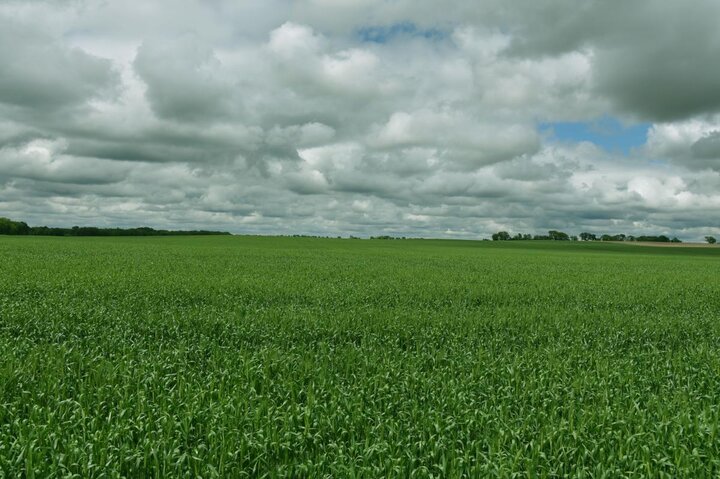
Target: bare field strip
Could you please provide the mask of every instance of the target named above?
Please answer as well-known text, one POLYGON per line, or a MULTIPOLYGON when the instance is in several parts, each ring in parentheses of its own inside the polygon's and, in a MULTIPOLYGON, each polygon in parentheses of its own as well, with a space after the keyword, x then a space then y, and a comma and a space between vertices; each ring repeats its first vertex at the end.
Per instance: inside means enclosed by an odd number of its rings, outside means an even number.
POLYGON ((660 247, 685 248, 713 248, 717 249, 720 248, 720 245, 711 244, 705 243, 693 243, 685 242, 681 243, 663 242, 631 242, 633 241, 619 242, 613 241, 608 243, 628 245, 660 247))

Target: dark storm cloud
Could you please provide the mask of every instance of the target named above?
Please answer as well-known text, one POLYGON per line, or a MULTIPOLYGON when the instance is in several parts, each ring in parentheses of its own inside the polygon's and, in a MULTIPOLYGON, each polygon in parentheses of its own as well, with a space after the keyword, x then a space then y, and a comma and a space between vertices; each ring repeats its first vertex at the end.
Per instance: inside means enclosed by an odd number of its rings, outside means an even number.
POLYGON ((720 131, 714 131, 695 142, 691 147, 694 158, 702 160, 715 160, 715 165, 720 166, 720 131))
POLYGON ((232 81, 228 78, 223 78, 220 61, 214 56, 212 48, 195 35, 188 34, 165 42, 144 42, 138 50, 134 63, 135 70, 147 85, 147 98, 155 113, 161 118, 183 121, 193 121, 216 122, 227 118, 233 110, 239 107, 232 81))
POLYGON ((532 17, 523 16, 510 52, 522 55, 555 55, 579 49, 594 51, 593 78, 598 93, 613 101, 622 112, 652 121, 674 121, 705 113, 720 112, 720 46, 720 32, 717 27, 717 20, 720 16, 720 3, 713 0, 696 0, 685 2, 654 0, 639 2, 628 2, 617 0, 587 0, 583 1, 536 2, 525 11, 532 17))
POLYGON ((11 105, 45 111, 53 109, 81 104, 91 99, 105 96, 114 92, 119 79, 111 61, 90 55, 79 49, 67 47, 58 40, 47 35, 34 25, 20 24, 0 14, 0 64, 2 68, 0 75, 0 102, 11 105))

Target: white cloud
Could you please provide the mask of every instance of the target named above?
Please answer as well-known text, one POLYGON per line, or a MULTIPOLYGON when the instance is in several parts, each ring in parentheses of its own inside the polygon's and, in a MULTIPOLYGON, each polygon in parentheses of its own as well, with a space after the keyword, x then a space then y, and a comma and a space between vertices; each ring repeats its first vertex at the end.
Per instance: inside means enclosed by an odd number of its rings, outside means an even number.
POLYGON ((270 38, 268 44, 269 49, 281 59, 287 61, 299 61, 306 60, 315 56, 320 52, 324 42, 323 38, 314 32, 313 29, 305 25, 299 25, 291 22, 287 22, 270 33, 270 38))

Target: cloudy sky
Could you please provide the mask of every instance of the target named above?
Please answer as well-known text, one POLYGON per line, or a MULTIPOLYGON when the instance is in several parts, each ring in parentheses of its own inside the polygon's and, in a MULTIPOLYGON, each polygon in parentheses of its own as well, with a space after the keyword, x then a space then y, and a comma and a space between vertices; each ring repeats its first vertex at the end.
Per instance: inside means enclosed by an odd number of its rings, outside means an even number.
POLYGON ((222 229, 237 233, 377 235, 478 238, 499 230, 535 233, 549 230, 676 235, 688 241, 720 233, 720 4, 717 0, 287 0, 53 0, 1 0, 0 5, 0 214, 39 226, 101 225, 222 229))

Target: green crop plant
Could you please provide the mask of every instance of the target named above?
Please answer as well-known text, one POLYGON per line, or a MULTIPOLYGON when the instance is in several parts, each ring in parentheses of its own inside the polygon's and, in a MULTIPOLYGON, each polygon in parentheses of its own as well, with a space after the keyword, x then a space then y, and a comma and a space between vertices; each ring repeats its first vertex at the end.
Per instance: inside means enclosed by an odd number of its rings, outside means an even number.
POLYGON ((720 475, 720 250, 713 248, 665 248, 599 243, 430 241, 426 240, 383 241, 241 237, 91 238, 0 237, 0 477, 626 477, 708 477, 720 475))

